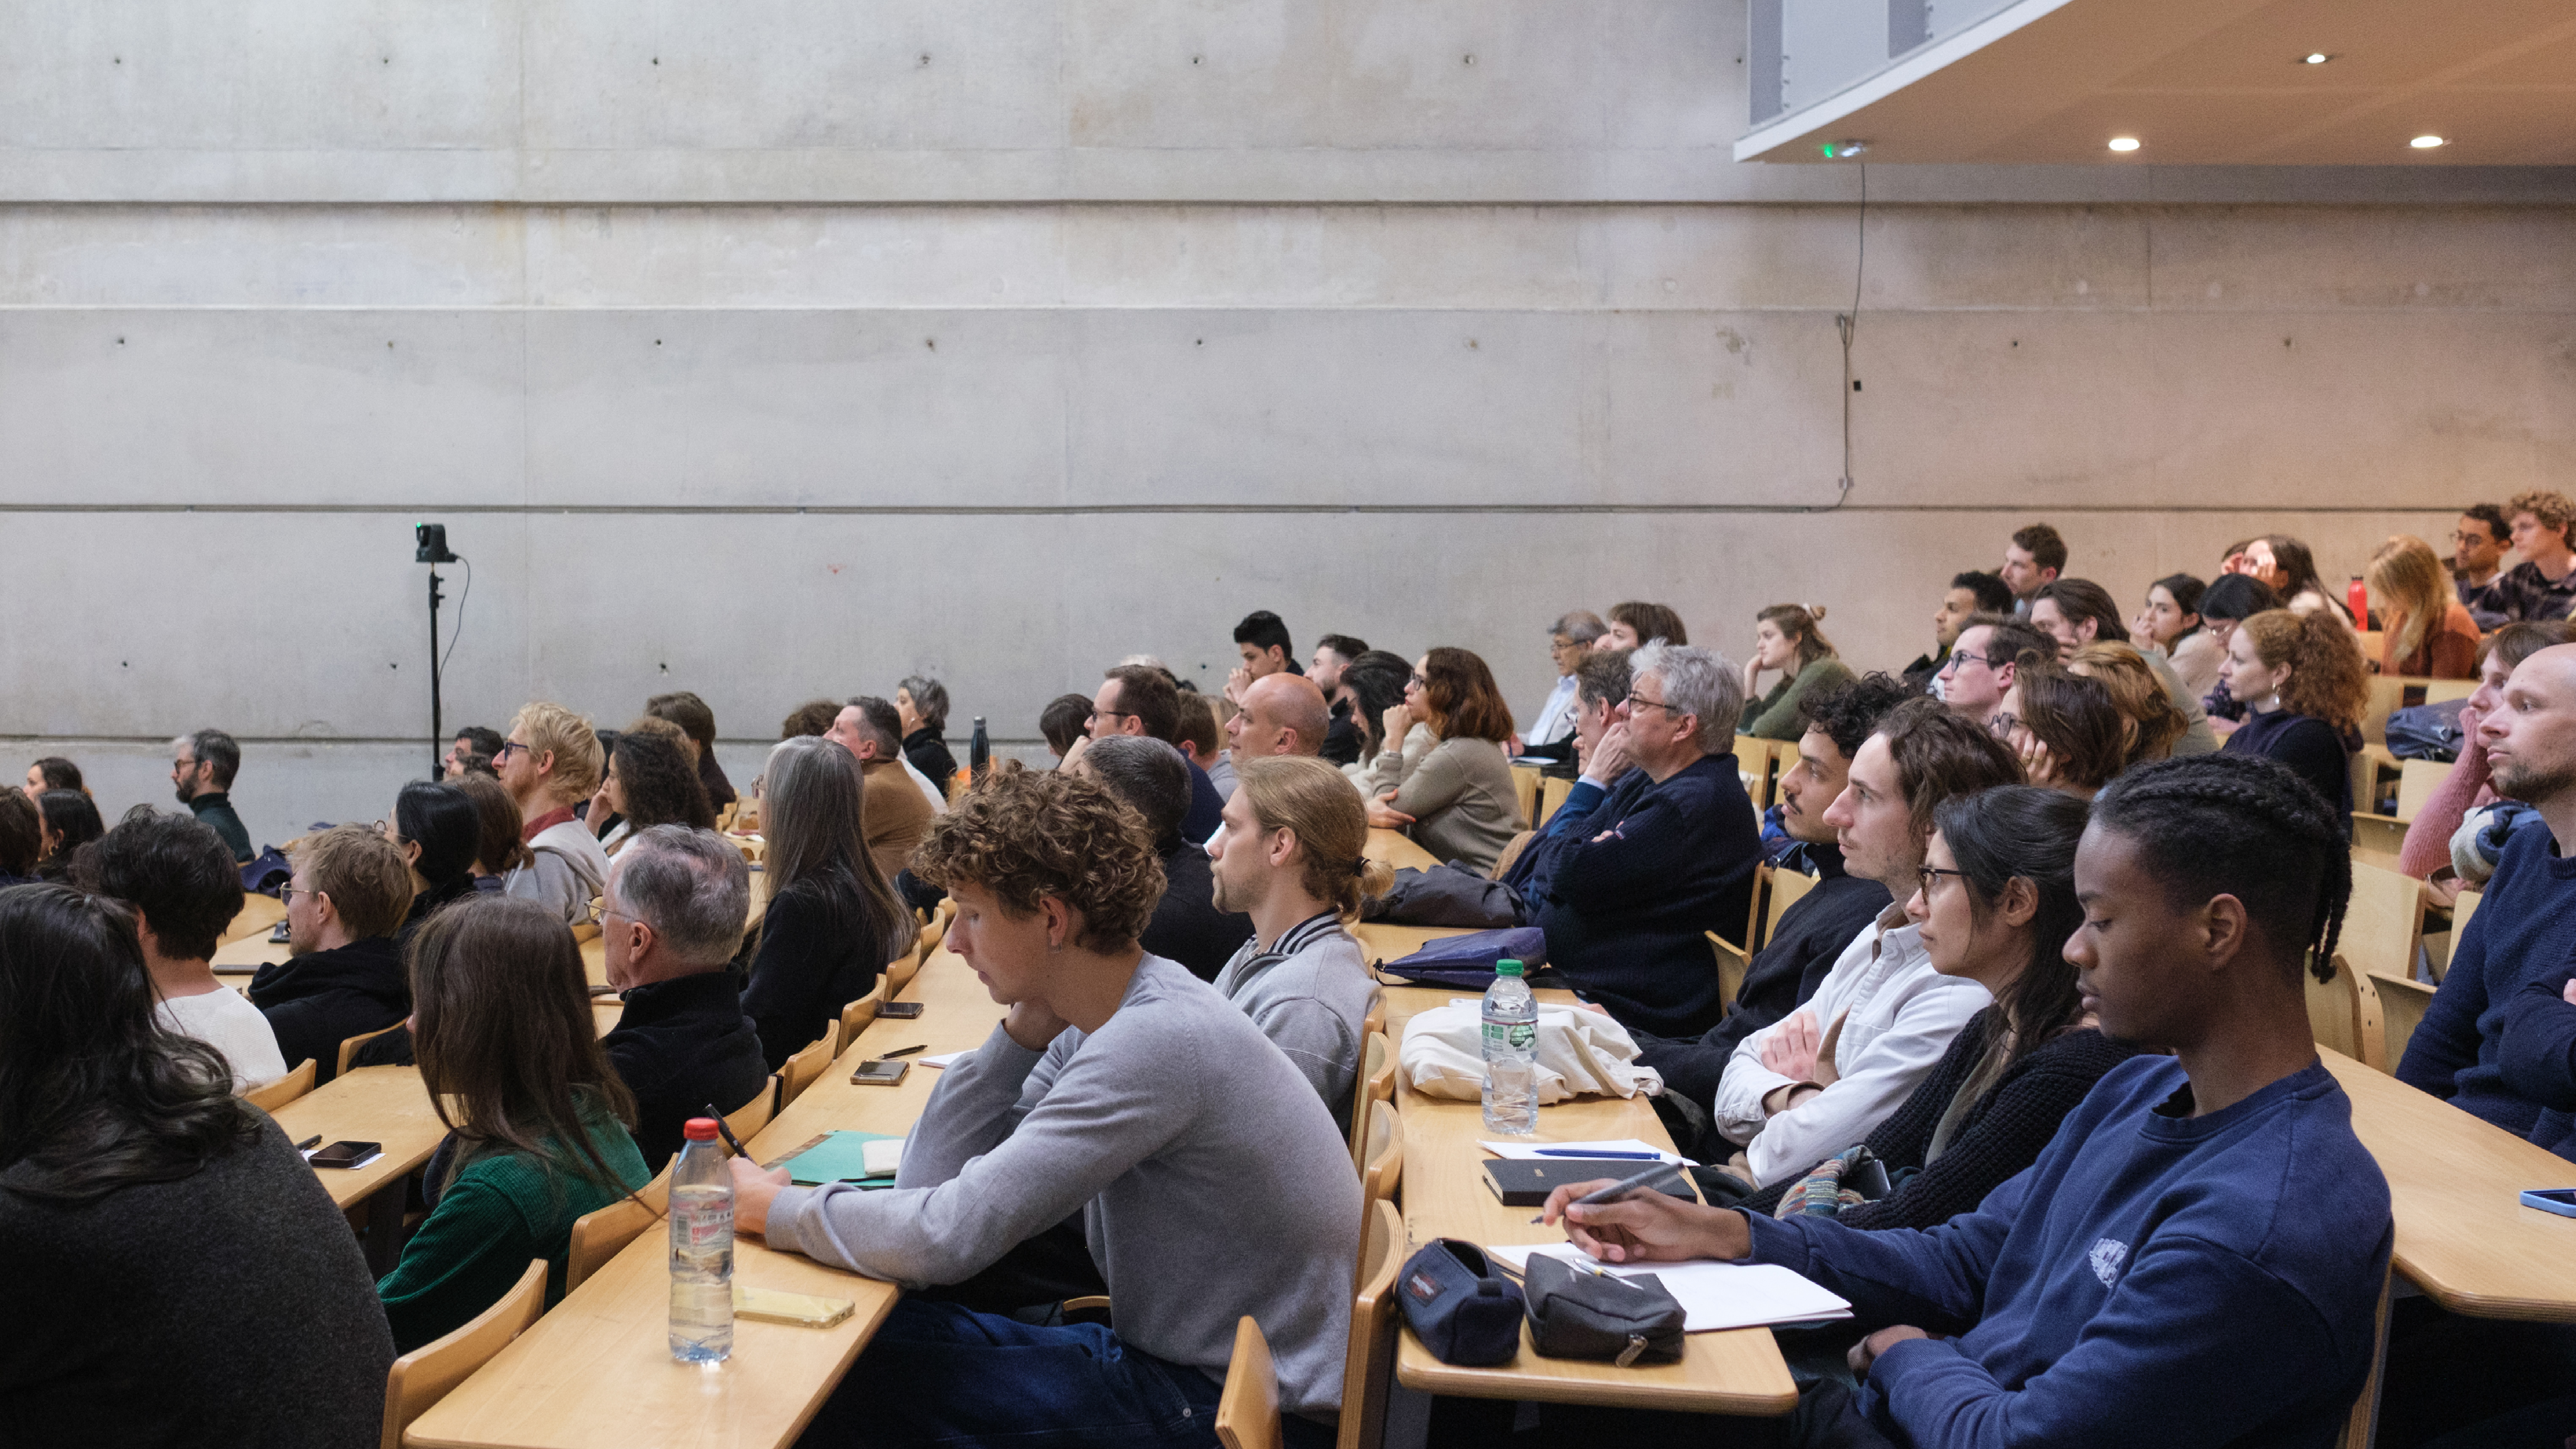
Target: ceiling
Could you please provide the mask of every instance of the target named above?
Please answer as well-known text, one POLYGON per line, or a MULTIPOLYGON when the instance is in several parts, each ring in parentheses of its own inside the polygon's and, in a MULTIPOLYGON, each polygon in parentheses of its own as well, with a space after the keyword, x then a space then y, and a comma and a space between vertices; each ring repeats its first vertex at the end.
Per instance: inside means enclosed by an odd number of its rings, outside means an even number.
POLYGON ((1736 159, 1830 164, 1823 143, 1864 140, 1868 162, 2112 164, 2576 165, 2576 0, 2018 0, 1987 18, 1935 41, 1838 93, 1770 121, 1735 144, 1736 159), (2409 141, 2428 134, 2446 139, 2437 149, 2414 149, 2409 141), (2115 136, 2141 143, 2125 155, 2106 149, 2115 136), (2313 52, 2333 57, 2321 65, 2302 61, 2313 52))

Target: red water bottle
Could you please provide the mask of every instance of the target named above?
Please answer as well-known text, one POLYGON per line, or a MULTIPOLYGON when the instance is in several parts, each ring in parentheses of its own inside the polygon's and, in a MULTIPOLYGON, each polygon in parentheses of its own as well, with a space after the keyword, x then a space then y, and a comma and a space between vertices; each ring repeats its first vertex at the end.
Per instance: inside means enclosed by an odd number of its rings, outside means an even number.
POLYGON ((2363 629, 2369 629, 2369 593, 2364 579, 2359 576, 2352 576, 2348 584, 2347 593, 2347 603, 2356 626, 2363 629))

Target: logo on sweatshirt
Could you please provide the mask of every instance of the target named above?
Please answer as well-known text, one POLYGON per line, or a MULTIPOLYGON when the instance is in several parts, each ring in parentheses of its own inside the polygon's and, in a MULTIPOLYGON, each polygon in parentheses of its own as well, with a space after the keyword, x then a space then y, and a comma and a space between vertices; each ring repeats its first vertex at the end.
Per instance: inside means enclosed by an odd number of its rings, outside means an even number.
POLYGON ((2088 1253, 2088 1262, 2094 1272, 2107 1287, 2113 1285, 2129 1251, 2128 1245, 2112 1239, 2105 1238, 2098 1241, 2088 1253))

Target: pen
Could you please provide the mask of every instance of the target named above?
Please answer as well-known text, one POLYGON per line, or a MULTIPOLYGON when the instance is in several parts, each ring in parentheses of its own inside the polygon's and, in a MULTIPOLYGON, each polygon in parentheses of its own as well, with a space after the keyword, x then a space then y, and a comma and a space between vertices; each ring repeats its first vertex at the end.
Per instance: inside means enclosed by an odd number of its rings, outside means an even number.
POLYGON ((711 1102, 705 1109, 705 1115, 715 1121, 722 1137, 737 1156, 749 1157, 747 1150, 711 1102))
MULTIPOLYGON (((1567 1206, 1578 1205, 1595 1206, 1608 1204, 1622 1199, 1633 1192, 1653 1186, 1664 1178, 1679 1171, 1678 1165, 1660 1163, 1655 1167, 1574 1200, 1567 1206)), ((1545 1222, 1544 1213, 1530 1221, 1535 1224, 1545 1222)))
POLYGON ((916 1044, 880 1054, 879 1059, 886 1060, 910 1055, 926 1050, 926 1044, 916 1044))
POLYGON ((1574 1148, 1536 1148, 1537 1156, 1614 1160, 1661 1161, 1663 1155, 1653 1152, 1614 1150, 1598 1150, 1574 1148))
POLYGON ((302 1152, 311 1150, 319 1146, 322 1141, 322 1135, 317 1133, 296 1144, 296 1150, 302 1152))

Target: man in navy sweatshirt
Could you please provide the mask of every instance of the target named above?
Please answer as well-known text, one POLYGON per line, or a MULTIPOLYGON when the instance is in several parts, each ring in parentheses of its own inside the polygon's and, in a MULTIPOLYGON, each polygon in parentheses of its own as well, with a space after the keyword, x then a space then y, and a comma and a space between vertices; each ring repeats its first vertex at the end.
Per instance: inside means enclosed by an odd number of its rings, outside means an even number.
POLYGON ((2512 1086, 2500 1062, 2508 1008, 2522 988, 2567 968, 2569 940, 2576 937, 2576 864, 2568 848, 2576 842, 2576 644, 2540 649, 2517 666, 2504 688, 2502 705, 2478 723, 2498 795, 2529 803, 2549 827, 2515 832, 2398 1067, 2398 1078, 2520 1136, 2538 1130, 2544 1105, 2512 1086))
POLYGON ((2036 1162, 1969 1212, 1933 1230, 1853 1230, 1816 1216, 1774 1220, 1647 1193, 1597 1208, 1568 1206, 1586 1187, 1559 1189, 1547 1206, 1585 1250, 1610 1261, 1749 1258, 1790 1266, 1850 1299, 1863 1322, 1885 1324, 1852 1351, 1859 1392, 1831 1385, 1805 1396, 1782 1438, 1801 1445, 2333 1445, 2372 1365, 2376 1303, 2385 1283, 2393 1233, 2386 1180, 2350 1130, 2349 1101, 2316 1056, 2303 1001, 2302 960, 2330 960, 2350 887, 2345 827, 2311 790, 2270 760, 2220 754, 2139 766, 2101 793, 2075 865, 2087 919, 2065 948, 2104 1033, 2175 1053, 2134 1059, 2102 1079, 2036 1162))

